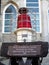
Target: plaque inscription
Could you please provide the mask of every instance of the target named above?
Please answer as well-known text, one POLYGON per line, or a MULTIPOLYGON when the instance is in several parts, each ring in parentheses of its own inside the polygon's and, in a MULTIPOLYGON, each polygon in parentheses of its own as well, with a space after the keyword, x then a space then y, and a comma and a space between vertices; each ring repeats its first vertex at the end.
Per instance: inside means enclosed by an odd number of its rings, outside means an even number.
POLYGON ((13 45, 15 46, 10 46, 9 45, 7 54, 10 56, 33 56, 40 55, 41 51, 41 45, 13 45))

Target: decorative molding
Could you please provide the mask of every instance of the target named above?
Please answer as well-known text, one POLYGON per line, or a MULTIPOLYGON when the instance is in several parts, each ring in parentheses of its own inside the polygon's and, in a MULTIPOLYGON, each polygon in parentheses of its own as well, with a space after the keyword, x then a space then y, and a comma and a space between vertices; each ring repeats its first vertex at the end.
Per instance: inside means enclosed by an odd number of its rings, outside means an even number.
POLYGON ((10 0, 8 0, 10 1, 6 3, 5 6, 11 3, 12 4, 15 6, 16 6, 17 9, 19 9, 18 3, 17 5, 14 1, 10 0))

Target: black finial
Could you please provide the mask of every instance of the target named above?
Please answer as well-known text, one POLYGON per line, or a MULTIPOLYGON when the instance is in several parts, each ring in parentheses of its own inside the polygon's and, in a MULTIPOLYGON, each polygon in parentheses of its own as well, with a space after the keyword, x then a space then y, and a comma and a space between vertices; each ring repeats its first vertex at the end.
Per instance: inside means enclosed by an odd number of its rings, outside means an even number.
POLYGON ((28 11, 28 9, 24 7, 23 7, 21 8, 20 8, 18 12, 21 14, 23 13, 27 13, 28 11))

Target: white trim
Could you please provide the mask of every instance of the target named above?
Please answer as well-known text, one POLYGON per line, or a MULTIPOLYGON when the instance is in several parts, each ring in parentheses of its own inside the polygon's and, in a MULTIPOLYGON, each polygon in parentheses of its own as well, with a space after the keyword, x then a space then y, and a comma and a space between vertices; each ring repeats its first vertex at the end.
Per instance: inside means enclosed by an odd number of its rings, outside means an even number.
MULTIPOLYGON (((49 32, 49 12, 48 13, 48 34, 49 32)), ((49 11, 49 7, 48 10, 49 11)))
POLYGON ((32 6, 27 6, 27 8, 40 8, 38 7, 33 7, 35 6, 30 7, 32 6))
POLYGON ((47 13, 48 17, 48 34, 49 32, 49 11, 48 13, 49 9, 49 3, 48 5, 48 9, 47 13))
MULTIPOLYGON (((38 12, 35 14, 40 14, 38 12)), ((28 14, 31 14, 29 11, 28 14)), ((32 14, 34 14, 33 12, 32 14)))
POLYGON ((39 3, 37 2, 26 2, 29 3, 39 3))
MULTIPOLYGON (((37 19, 35 20, 41 20, 39 19, 41 18, 37 19)), ((32 17, 31 20, 34 20, 32 17)))
POLYGON ((26 0, 24 0, 25 8, 26 6, 26 0))
POLYGON ((17 10, 16 6, 11 3, 7 4, 9 5, 6 5, 3 11, 3 20, 2 29, 2 33, 6 33, 4 31, 4 26, 5 16, 5 12, 7 8, 11 5, 14 6, 15 10, 17 10))
POLYGON ((40 16, 39 14, 40 18, 40 32, 38 33, 42 33, 42 28, 41 17, 41 5, 40 0, 39 1, 39 12, 40 16))

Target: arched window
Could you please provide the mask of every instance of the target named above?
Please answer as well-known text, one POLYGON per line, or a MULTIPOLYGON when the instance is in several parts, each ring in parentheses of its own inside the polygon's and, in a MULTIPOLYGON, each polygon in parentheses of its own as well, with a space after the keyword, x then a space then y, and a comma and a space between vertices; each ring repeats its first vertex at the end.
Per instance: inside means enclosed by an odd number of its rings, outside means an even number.
POLYGON ((41 30, 41 22, 40 9, 40 0, 26 0, 26 5, 29 11, 28 15, 29 14, 30 15, 32 24, 33 29, 35 29, 37 33, 38 31, 40 34, 41 30))
POLYGON ((7 33, 12 32, 15 30, 16 26, 16 17, 17 13, 15 7, 13 5, 9 5, 5 10, 4 14, 3 12, 4 18, 4 25, 3 23, 4 27, 3 28, 5 29, 2 31, 6 33, 9 32, 7 33))

